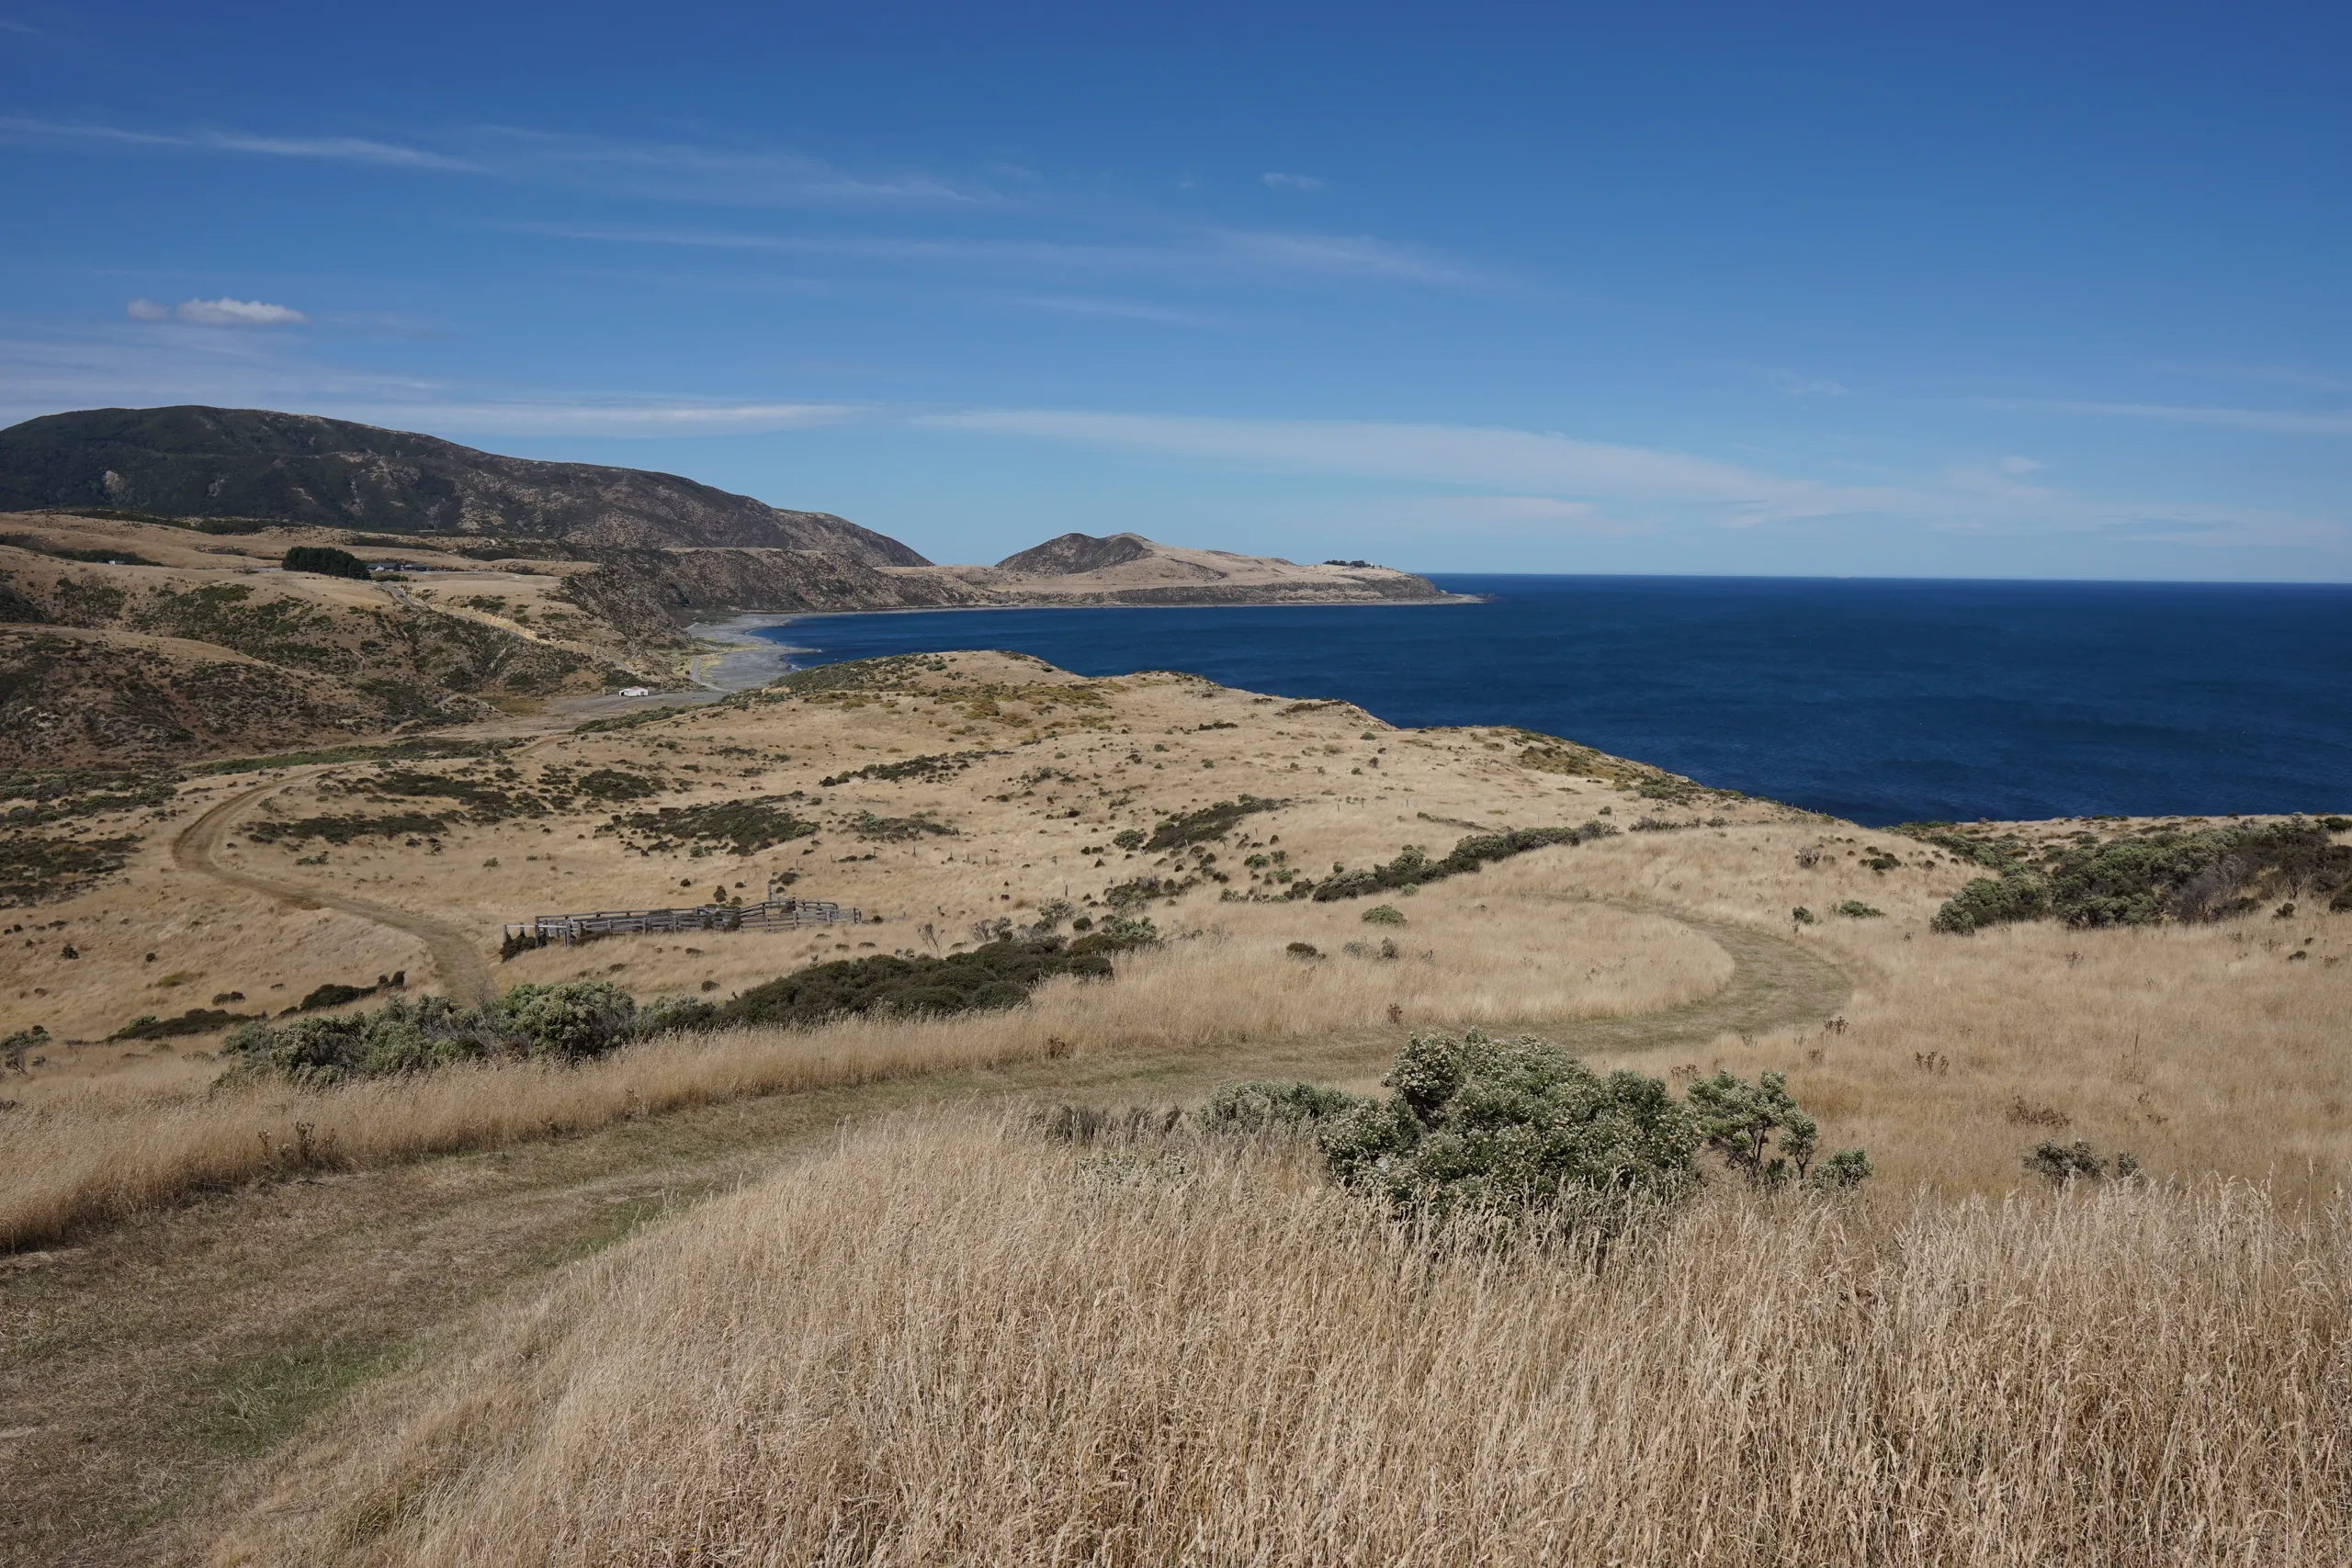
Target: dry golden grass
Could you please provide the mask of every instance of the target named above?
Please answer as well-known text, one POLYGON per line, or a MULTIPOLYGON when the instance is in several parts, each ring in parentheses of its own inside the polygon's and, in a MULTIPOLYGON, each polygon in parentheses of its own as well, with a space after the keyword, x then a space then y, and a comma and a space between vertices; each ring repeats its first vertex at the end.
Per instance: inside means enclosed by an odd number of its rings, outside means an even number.
POLYGON ((2314 1563, 2352 1553, 2352 1255, 2342 1207, 2284 1213, 2254 1188, 2221 1183, 1952 1203, 1765 1204, 1719 1186, 1697 1211, 1595 1269, 1571 1258, 1436 1254, 1317 1179, 1301 1150, 1173 1147, 1186 1166, 1114 1164, 974 1118, 927 1115, 873 1125, 811 1167, 726 1200, 579 1268, 548 1296, 362 1397, 214 1547, 215 1564, 1476 1562, 2021 1564, 2314 1563))
POLYGON ((1465 950, 1459 964, 1344 956, 1306 964, 1269 944, 1215 935, 1121 957, 1111 984, 1055 980, 1011 1013, 922 1021, 848 1021, 817 1030, 742 1030, 655 1042, 577 1068, 506 1065, 307 1090, 278 1084, 214 1089, 218 1063, 168 1056, 142 1074, 54 1075, 32 1080, 0 1146, 0 1247, 28 1246, 83 1222, 296 1166, 345 1168, 506 1143, 714 1100, 1036 1060, 1066 1053, 1216 1049, 1387 1026, 1392 1004, 1406 1021, 1537 1021, 1663 1007, 1705 995, 1722 984, 1729 961, 1701 936, 1657 916, 1585 904, 1550 909, 1542 949, 1495 931, 1476 909, 1405 930, 1465 950), (1575 953, 1574 966, 1540 961, 1575 953))
MULTIPOLYGON (((2039 921, 1954 939, 1925 930, 1937 897, 1928 887, 1849 867, 1799 868, 1793 850, 1819 837, 1779 826, 1734 833, 1645 836, 1594 846, 1558 872, 1590 896, 1661 898, 1698 914, 1757 924, 1802 903, 1820 913, 1850 897, 1884 908, 1885 919, 1830 919, 1792 936, 1855 977, 1845 1032, 1808 1032, 1721 1043, 1694 1066, 1788 1071, 1794 1093, 1823 1115, 1839 1142, 1865 1144, 1894 1184, 1994 1195, 2014 1185, 2023 1152, 2046 1136, 2138 1153, 2155 1174, 2188 1178, 2217 1171, 2301 1195, 2324 1195, 2352 1179, 2352 1055, 2343 1048, 2352 1009, 2352 919, 2321 912, 2206 925, 2086 931, 2039 921)), ((1622 1062, 1659 1076, 1679 1063, 1646 1055, 1622 1062)))

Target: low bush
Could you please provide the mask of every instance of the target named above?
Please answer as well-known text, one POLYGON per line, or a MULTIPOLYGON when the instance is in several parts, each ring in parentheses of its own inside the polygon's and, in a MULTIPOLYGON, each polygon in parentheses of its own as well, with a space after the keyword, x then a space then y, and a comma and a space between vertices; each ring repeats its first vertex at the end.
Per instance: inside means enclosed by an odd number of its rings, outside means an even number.
POLYGON ((1020 1005, 1039 984, 1059 975, 1106 980, 1113 972, 1106 952, 1134 944, 1127 934, 1105 931, 1067 944, 1058 938, 1002 938, 968 952, 942 957, 878 955, 812 965, 746 991, 723 1004, 690 1003, 679 1022, 719 1027, 740 1024, 810 1026, 845 1016, 946 1014, 1006 1009, 1020 1005), (705 1010, 699 1021, 690 1014, 693 1009, 705 1010))
POLYGON ((1767 1072, 1753 1085, 1724 1072, 1692 1084, 1686 1102, 1677 1102, 1660 1080, 1623 1069, 1602 1076, 1556 1045, 1531 1035, 1499 1041, 1474 1028, 1462 1034, 1415 1033, 1384 1082, 1394 1099, 1330 1100, 1264 1084, 1230 1085, 1230 1105, 1212 1100, 1217 1118, 1283 1115, 1319 1122, 1318 1142, 1334 1179, 1381 1198, 1394 1213, 1435 1224, 1464 1214, 1479 1223, 1536 1223, 1603 1239, 1679 1203, 1701 1185, 1700 1152, 1711 1148, 1752 1187, 1768 1190, 1795 1184, 1813 1193, 1851 1190, 1872 1173, 1863 1150, 1846 1149, 1815 1165, 1819 1124, 1789 1096, 1783 1076, 1767 1072))
POLYGON ((1883 918, 1883 911, 1858 900, 1846 900, 1836 906, 1834 911, 1838 915, 1851 919, 1862 919, 1883 918))
POLYGON ((1396 1213, 1441 1223, 1459 1213, 1512 1218, 1540 1213, 1568 1228, 1614 1233, 1644 1212, 1678 1203, 1697 1189, 1699 1134, 1691 1117, 1658 1080, 1623 1069, 1603 1077, 1552 1043, 1531 1036, 1498 1041, 1474 1028, 1462 1035, 1415 1033, 1384 1082, 1395 1098, 1367 1101, 1323 1122, 1318 1139, 1331 1175, 1342 1184, 1375 1194, 1396 1213))
POLYGON ((1359 1097, 1332 1088, 1298 1081, 1262 1080, 1221 1084, 1193 1116, 1194 1123, 1204 1132, 1254 1134, 1290 1129, 1319 1122, 1353 1111, 1365 1102, 1359 1097))
POLYGON ((660 1010, 640 1010, 628 993, 605 981, 519 986, 481 1007, 464 1008, 438 996, 397 998, 383 1008, 361 1013, 301 1018, 282 1024, 255 1020, 231 1032, 220 1052, 231 1063, 223 1081, 273 1077, 313 1086, 499 1058, 526 1058, 574 1062, 597 1056, 668 1026, 660 1010))
POLYGON ((1382 905, 1364 911, 1361 919, 1365 923, 1386 925, 1404 925, 1408 919, 1393 906, 1382 905))
POLYGON ((371 816, 360 814, 318 816, 285 821, 264 818, 247 822, 243 830, 252 842, 300 844, 316 838, 333 845, 346 845, 362 837, 436 837, 446 829, 450 818, 438 815, 407 812, 371 816))
POLYGON ((2088 1141, 2077 1139, 2068 1145, 2045 1138, 2024 1159, 2025 1168, 2062 1187, 2076 1181, 2098 1182, 2110 1178, 2127 1182, 2142 1175, 2139 1159, 2129 1152, 2118 1152, 2111 1165, 2097 1154, 2088 1141))
POLYGON ((616 825, 653 838, 652 849, 660 850, 674 842, 699 843, 726 848, 740 856, 746 856, 819 831, 817 824, 795 817, 778 795, 634 813, 624 818, 616 825))
POLYGON ((252 1021, 259 1015, 231 1012, 219 1008, 193 1008, 173 1019, 142 1014, 107 1037, 108 1043, 174 1038, 207 1033, 252 1021))
MULTIPOLYGON (((1248 815, 1277 809, 1288 803, 1281 800, 1263 799, 1244 795, 1237 801, 1221 801, 1202 809, 1159 822, 1139 847, 1148 851, 1159 851, 1201 842, 1226 836, 1248 815)), ((1125 832, 1113 840, 1125 849, 1125 832)))
POLYGON ((2269 895, 2333 895, 2339 900, 2352 891, 2352 847, 2335 844, 2324 823, 2298 819, 2264 825, 2240 825, 2188 832, 2167 831, 2052 849, 2039 871, 2016 866, 1996 878, 1975 878, 1943 906, 1930 923, 1939 931, 1962 934, 1994 924, 2053 916, 2076 928, 2153 924, 2166 919, 2203 921, 2245 914, 2264 906, 2269 895))
POLYGON ((1465 836, 1442 859, 1431 860, 1420 846, 1407 844, 1395 860, 1385 865, 1353 871, 1339 870, 1312 888, 1315 901, 1335 901, 1387 890, 1410 888, 1456 874, 1479 871, 1486 864, 1550 845, 1583 843, 1615 834, 1615 828, 1594 820, 1577 828, 1538 828, 1465 836))

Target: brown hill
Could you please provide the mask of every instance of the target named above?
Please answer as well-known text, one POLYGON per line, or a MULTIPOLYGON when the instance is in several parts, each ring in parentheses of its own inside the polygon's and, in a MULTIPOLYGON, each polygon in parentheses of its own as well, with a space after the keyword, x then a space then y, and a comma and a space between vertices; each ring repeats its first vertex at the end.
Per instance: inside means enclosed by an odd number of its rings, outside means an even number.
POLYGON ((786 511, 674 475, 585 464, 539 461, 493 455, 426 435, 303 414, 182 405, 157 409, 100 409, 44 416, 0 431, 0 511, 97 507, 184 518, 243 518, 401 534, 507 535, 604 547, 741 546, 817 550, 871 566, 922 566, 926 558, 899 542, 828 513, 786 511))

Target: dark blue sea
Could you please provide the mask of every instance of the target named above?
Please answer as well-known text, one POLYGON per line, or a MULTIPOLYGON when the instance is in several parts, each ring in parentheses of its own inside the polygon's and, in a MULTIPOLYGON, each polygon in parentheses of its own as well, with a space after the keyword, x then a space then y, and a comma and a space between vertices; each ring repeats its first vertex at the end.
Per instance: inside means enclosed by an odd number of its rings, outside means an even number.
POLYGON ((1435 582, 1487 600, 1472 605, 976 611, 808 616, 768 631, 804 665, 913 650, 998 649, 1025 652, 1089 676, 1173 668, 1270 694, 1344 698, 1399 726, 1509 724, 1559 735, 1701 780, 1878 826, 1910 820, 2352 810, 2352 586, 1442 575, 1435 582))

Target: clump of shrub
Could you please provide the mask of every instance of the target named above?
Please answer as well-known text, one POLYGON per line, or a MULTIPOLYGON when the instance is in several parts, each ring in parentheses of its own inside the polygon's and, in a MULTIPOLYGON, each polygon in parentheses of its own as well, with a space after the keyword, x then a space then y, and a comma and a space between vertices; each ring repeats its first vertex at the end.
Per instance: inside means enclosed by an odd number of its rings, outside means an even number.
POLYGON ((1221 1085, 1193 1115, 1195 1124, 1205 1132, 1251 1134, 1295 1129, 1350 1111, 1363 1102, 1358 1097, 1336 1089, 1298 1081, 1255 1080, 1221 1085))
POLYGON ((1613 835, 1617 829, 1596 819, 1577 828, 1538 828, 1465 836, 1442 859, 1431 860, 1421 847, 1407 844, 1394 861, 1384 865, 1352 871, 1339 870, 1313 887, 1312 897, 1317 901, 1334 901, 1394 889, 1408 889, 1453 875, 1479 871, 1486 864, 1553 844, 1577 844, 1613 835))
POLYGON ((334 845, 347 845, 362 837, 436 837, 447 828, 449 818, 437 815, 406 812, 369 816, 365 814, 326 815, 283 821, 268 818, 254 819, 244 826, 245 836, 254 842, 300 844, 317 839, 334 845))
POLYGON ((888 782, 909 780, 933 782, 952 777, 956 773, 968 769, 973 761, 1002 755, 1000 751, 972 750, 949 754, 921 755, 896 761, 876 763, 820 779, 820 787, 832 788, 859 780, 888 782))
POLYGON ((1302 941, 1293 941, 1286 944, 1285 953, 1292 957, 1309 961, 1319 959, 1322 955, 1320 952, 1314 944, 1302 941))
POLYGON ((162 1018, 155 1015, 141 1015, 106 1038, 110 1043, 174 1038, 207 1033, 251 1021, 258 1015, 232 1012, 217 1008, 193 1008, 176 1017, 162 1018))
POLYGON ((1393 906, 1383 905, 1365 910, 1361 919, 1364 923, 1386 925, 1404 925, 1408 919, 1393 906))
POLYGON ((660 850, 676 841, 721 846, 742 857, 818 831, 817 824, 796 818, 778 795, 634 813, 621 819, 618 825, 655 838, 652 849, 660 850))
POLYGON ((1694 1080, 1685 1092, 1700 1137, 1753 1186, 1772 1190, 1792 1181, 1814 1190, 1842 1190, 1858 1186, 1873 1172, 1863 1150, 1857 1148, 1839 1151, 1815 1168, 1819 1127, 1816 1120, 1802 1110, 1787 1092, 1785 1075, 1767 1071, 1752 1085, 1724 1070, 1712 1077, 1694 1080))
POLYGON ((302 1017, 288 1022, 250 1021, 231 1032, 220 1049, 231 1064, 222 1081, 273 1077, 311 1086, 426 1070, 462 1063, 513 1059, 575 1062, 601 1055, 640 1037, 670 1027, 663 1008, 639 1009, 628 993, 605 981, 574 981, 516 987, 492 1002, 468 1009, 438 996, 396 998, 385 1007, 361 1013, 302 1017))
POLYGON ((1113 973, 1109 953, 1157 939, 1149 921, 1112 921, 1073 943, 1053 937, 1025 939, 1005 936, 967 952, 943 956, 880 954, 813 965, 750 989, 717 1007, 700 1001, 683 1004, 679 1022, 689 1026, 775 1025, 814 1026, 840 1017, 933 1015, 1003 1010, 1021 1005, 1043 981, 1059 976, 1107 980, 1113 973))
POLYGON ((1202 1131, 1259 1133, 1312 1126, 1331 1178, 1375 1198, 1398 1216, 1433 1224, 1462 1217, 1478 1225, 1529 1222, 1604 1241, 1643 1218, 1670 1210, 1699 1190, 1702 1151, 1713 1149, 1752 1187, 1827 1193, 1853 1189, 1872 1174, 1864 1151, 1849 1148, 1816 1162, 1819 1124, 1789 1096, 1783 1076, 1767 1073, 1752 1085, 1725 1072, 1693 1084, 1686 1102, 1676 1100, 1663 1082, 1623 1069, 1602 1076, 1554 1043, 1532 1036, 1498 1040, 1475 1028, 1462 1033, 1415 1032, 1384 1081, 1394 1096, 1376 1100, 1306 1083, 1246 1082, 1223 1085, 1193 1117, 1202 1131))
POLYGON ((1516 1218, 1540 1212, 1568 1226, 1615 1231, 1643 1212, 1680 1202, 1699 1185, 1697 1126, 1660 1081, 1622 1069, 1603 1077, 1552 1043, 1531 1036, 1498 1041, 1474 1028, 1464 1034, 1416 1033, 1384 1082, 1396 1096, 1363 1103, 1323 1123, 1318 1141, 1334 1179, 1383 1199, 1395 1213, 1442 1222, 1458 1213, 1516 1218))
POLYGON ((2135 1155, 2119 1151, 2110 1166, 2086 1140, 2077 1139, 2069 1145, 2045 1138, 2024 1159, 2025 1168, 2062 1187, 2078 1180, 2095 1182, 2109 1179, 2130 1181, 2142 1176, 2142 1167, 2135 1155))
POLYGON ((952 836, 957 834, 957 829, 920 814, 905 818, 883 818, 866 810, 850 824, 852 831, 860 839, 885 841, 902 841, 916 839, 925 834, 952 836))
MULTIPOLYGON (((1248 815, 1276 809, 1288 803, 1243 795, 1238 801, 1221 801, 1193 812, 1160 821, 1139 847, 1156 852, 1224 837, 1248 815)), ((1127 833, 1122 833, 1113 840, 1123 848, 1137 847, 1126 843, 1127 833)))
POLYGON ((1836 906, 1834 911, 1838 915, 1855 919, 1883 918, 1883 911, 1860 901, 1849 899, 1836 906))
POLYGON ((2171 831, 2055 848, 2047 852, 2041 870, 2013 864, 1997 878, 1974 878, 1939 909, 1930 923, 1939 931, 1963 935, 1990 925, 2053 916, 2077 928, 2153 924, 2165 919, 2205 921, 2245 914, 2264 906, 2263 891, 2335 895, 2331 907, 2352 907, 2352 847, 2335 844, 2324 823, 2299 819, 2266 825, 2238 825, 2184 833, 2171 831))
POLYGON ((281 562, 282 570, 288 571, 365 581, 371 577, 371 569, 365 561, 346 551, 331 547, 294 546, 286 552, 281 562))

